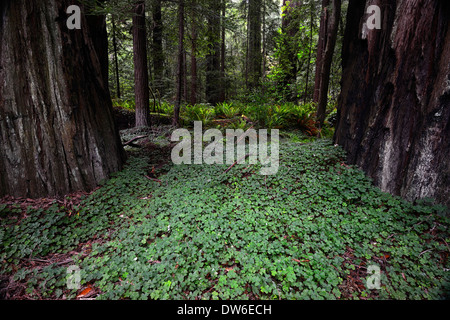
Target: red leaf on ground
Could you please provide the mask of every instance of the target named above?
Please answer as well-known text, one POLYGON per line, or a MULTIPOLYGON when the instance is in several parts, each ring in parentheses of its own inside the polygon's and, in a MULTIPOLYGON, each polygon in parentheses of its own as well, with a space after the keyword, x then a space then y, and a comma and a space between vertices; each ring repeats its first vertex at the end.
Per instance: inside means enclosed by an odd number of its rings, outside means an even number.
POLYGON ((89 287, 85 289, 78 295, 77 296, 76 298, 80 298, 84 297, 92 291, 92 289, 93 288, 89 287))

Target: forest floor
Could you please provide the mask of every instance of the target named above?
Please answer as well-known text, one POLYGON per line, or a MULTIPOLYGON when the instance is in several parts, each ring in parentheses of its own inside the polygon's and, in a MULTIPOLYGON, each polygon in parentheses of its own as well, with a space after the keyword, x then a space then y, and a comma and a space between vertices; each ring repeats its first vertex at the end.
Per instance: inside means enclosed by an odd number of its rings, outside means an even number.
POLYGON ((411 203, 381 192, 359 169, 344 162, 344 152, 327 139, 313 139, 295 131, 281 132, 280 165, 277 175, 265 176, 258 174, 259 164, 237 164, 228 171, 229 165, 173 165, 170 160, 170 126, 160 126, 146 131, 122 130, 122 141, 128 141, 135 136, 146 134, 148 138, 139 140, 140 148, 126 147, 129 156, 126 166, 92 193, 68 195, 62 199, 2 199, 0 203, 0 298, 7 299, 317 299, 441 299, 449 296, 449 208, 433 205, 426 201, 411 203))

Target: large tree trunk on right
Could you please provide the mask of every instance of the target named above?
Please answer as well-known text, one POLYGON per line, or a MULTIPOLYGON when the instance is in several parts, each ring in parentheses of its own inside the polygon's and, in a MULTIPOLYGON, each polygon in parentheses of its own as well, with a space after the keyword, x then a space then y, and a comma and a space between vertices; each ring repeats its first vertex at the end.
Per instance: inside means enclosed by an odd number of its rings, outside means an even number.
POLYGON ((334 140, 348 152, 348 162, 359 165, 374 181, 382 190, 413 200, 426 197, 434 198, 439 202, 450 205, 450 30, 450 1, 428 0, 404 1, 379 0, 378 4, 382 11, 382 21, 381 30, 367 30, 364 25, 367 19, 366 8, 373 1, 359 1, 351 0, 349 4, 346 29, 344 38, 342 88, 338 109, 338 121, 334 140))

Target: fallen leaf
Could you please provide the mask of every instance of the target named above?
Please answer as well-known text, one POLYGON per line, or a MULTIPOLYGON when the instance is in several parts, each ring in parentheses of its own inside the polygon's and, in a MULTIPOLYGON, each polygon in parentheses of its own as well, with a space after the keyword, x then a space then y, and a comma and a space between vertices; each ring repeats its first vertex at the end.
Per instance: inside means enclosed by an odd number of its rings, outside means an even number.
POLYGON ((78 295, 77 296, 76 298, 80 298, 84 297, 92 291, 92 289, 93 288, 89 287, 85 289, 78 295))

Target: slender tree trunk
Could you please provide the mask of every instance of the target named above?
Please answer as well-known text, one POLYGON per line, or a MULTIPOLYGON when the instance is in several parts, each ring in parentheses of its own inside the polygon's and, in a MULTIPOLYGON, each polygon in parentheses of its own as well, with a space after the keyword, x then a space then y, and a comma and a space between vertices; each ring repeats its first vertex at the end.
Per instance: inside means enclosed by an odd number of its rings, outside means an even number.
MULTIPOLYGON (((197 102, 197 86, 198 82, 197 67, 197 36, 198 38, 197 31, 197 22, 194 10, 192 10, 191 36, 191 45, 192 49, 191 56, 191 81, 190 104, 194 106, 197 102)), ((196 4, 195 0, 192 7, 194 8, 196 4)))
MULTIPOLYGON (((298 8, 302 6, 302 2, 298 0, 289 1, 283 0, 284 14, 282 18, 282 44, 279 63, 280 67, 283 72, 283 77, 281 81, 281 86, 284 88, 289 88, 289 86, 295 86, 297 81, 297 77, 299 66, 297 55, 298 51, 298 42, 296 39, 299 28, 298 29, 299 20, 297 12, 298 8)), ((291 101, 296 101, 298 93, 294 90, 289 90, 289 96, 286 98, 291 101)))
POLYGON ((188 95, 188 91, 189 87, 187 81, 187 73, 188 75, 187 68, 187 53, 185 49, 183 47, 183 90, 182 101, 187 101, 189 96, 188 95))
POLYGON ((133 26, 133 42, 134 68, 136 113, 136 127, 145 126, 150 126, 149 96, 149 85, 148 78, 146 34, 145 15, 145 1, 138 1, 134 3, 133 26))
POLYGON ((75 2, 67 0, 44 0, 40 1, 8 0, 0 3, 0 196, 7 195, 32 198, 62 195, 79 190, 91 190, 110 174, 121 168, 124 156, 119 136, 114 123, 111 100, 103 77, 101 63, 92 39, 92 34, 104 35, 104 30, 92 29, 82 13, 81 20, 81 30, 69 30, 66 25, 67 18, 66 9, 75 2))
POLYGON ((225 101, 226 95, 226 84, 225 73, 226 49, 226 45, 225 41, 226 35, 225 25, 226 11, 226 0, 221 0, 222 2, 222 6, 221 11, 222 9, 221 20, 221 50, 220 57, 221 55, 220 70, 220 94, 219 101, 221 102, 225 101))
POLYGON ((262 74, 261 81, 263 81, 265 77, 266 73, 267 64, 266 39, 266 20, 267 10, 266 0, 263 0, 262 9, 263 7, 262 20, 262 60, 262 74))
POLYGON ((154 0, 152 7, 152 14, 154 27, 153 28, 152 50, 153 72, 153 86, 160 96, 164 95, 164 86, 163 82, 164 68, 164 64, 163 37, 162 12, 161 0, 154 0))
POLYGON ((313 24, 314 26, 313 11, 312 4, 310 4, 310 40, 308 58, 307 70, 305 83, 304 96, 304 103, 306 103, 308 96, 308 89, 309 83, 310 69, 312 52, 313 40, 313 24))
POLYGON ((220 68, 220 57, 221 45, 220 47, 221 37, 220 19, 221 11, 221 5, 220 1, 214 1, 209 4, 210 12, 207 19, 208 27, 208 34, 209 52, 206 58, 206 98, 207 102, 213 105, 217 104, 220 100, 221 81, 220 76, 221 73, 220 68))
POLYGON ((183 59, 184 53, 184 7, 184 0, 178 0, 178 23, 179 27, 178 44, 178 60, 177 65, 176 88, 176 98, 174 110, 173 126, 179 126, 180 114, 180 109, 182 97, 183 87, 183 74, 184 68, 183 64, 184 58, 183 59))
POLYGON ((248 1, 245 1, 245 5, 246 23, 246 28, 247 26, 246 34, 245 61, 244 65, 245 73, 245 87, 248 88, 249 86, 249 41, 250 37, 249 36, 250 32, 249 30, 250 20, 248 4, 248 1))
POLYGON ((248 25, 249 33, 249 52, 248 56, 249 61, 248 82, 248 89, 251 89, 259 87, 261 78, 261 67, 262 63, 261 44, 261 12, 262 0, 249 0, 249 27, 248 25))
POLYGON ((315 79, 315 84, 314 86, 313 101, 318 104, 320 94, 321 82, 322 78, 321 76, 321 72, 323 64, 323 57, 325 49, 328 31, 327 32, 328 27, 328 23, 329 17, 328 8, 331 0, 322 0, 322 10, 321 14, 319 32, 319 36, 317 48, 316 66, 315 79))
POLYGON ((317 109, 317 120, 319 121, 319 125, 322 126, 325 120, 326 114, 326 109, 328 97, 328 93, 330 74, 333 57, 337 36, 340 18, 341 8, 341 0, 332 0, 332 11, 328 20, 326 36, 323 55, 321 61, 320 68, 315 71, 320 73, 320 84, 317 109))
POLYGON ((372 2, 350 0, 344 37, 342 63, 343 67, 341 94, 339 98, 337 127, 335 133, 335 141, 347 151, 349 163, 360 166, 383 191, 402 196, 411 201, 426 197, 433 198, 442 203, 450 205, 450 89, 449 83, 450 75, 450 2, 435 0, 403 1, 378 0, 378 4, 381 9, 381 29, 367 30, 365 24, 368 18, 366 7, 372 2))
POLYGON ((115 68, 116 88, 116 94, 118 99, 121 99, 120 82, 119 66, 118 61, 118 51, 117 47, 116 30, 114 15, 112 15, 112 28, 113 44, 114 54, 115 68))

